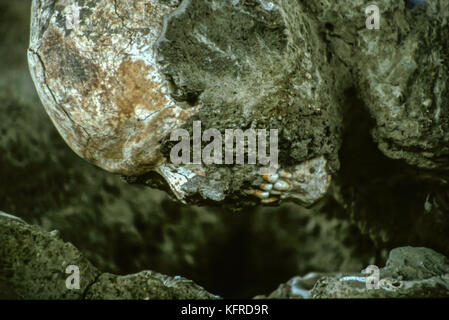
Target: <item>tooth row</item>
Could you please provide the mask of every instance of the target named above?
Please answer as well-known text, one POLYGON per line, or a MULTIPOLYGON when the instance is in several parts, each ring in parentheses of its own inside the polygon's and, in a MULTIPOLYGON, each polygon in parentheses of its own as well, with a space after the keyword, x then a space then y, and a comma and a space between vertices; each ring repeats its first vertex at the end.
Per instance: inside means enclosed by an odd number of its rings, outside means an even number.
POLYGON ((272 194, 278 194, 283 191, 287 191, 290 189, 290 185, 288 182, 281 180, 279 180, 273 184, 268 184, 264 183, 260 185, 260 189, 261 189, 272 194))
POLYGON ((287 180, 292 178, 292 174, 287 171, 282 169, 278 173, 270 175, 263 175, 262 177, 266 182, 261 184, 259 187, 261 189, 247 191, 248 194, 253 195, 261 199, 262 204, 268 204, 272 203, 277 202, 284 192, 290 190, 291 186, 287 181, 280 179, 282 178, 287 180))
POLYGON ((269 175, 265 175, 264 174, 263 179, 269 182, 270 184, 263 183, 261 186, 262 189, 268 191, 274 190, 281 191, 286 191, 290 189, 290 184, 286 181, 279 178, 284 178, 288 179, 292 177, 291 173, 285 170, 280 170, 278 174, 269 175))

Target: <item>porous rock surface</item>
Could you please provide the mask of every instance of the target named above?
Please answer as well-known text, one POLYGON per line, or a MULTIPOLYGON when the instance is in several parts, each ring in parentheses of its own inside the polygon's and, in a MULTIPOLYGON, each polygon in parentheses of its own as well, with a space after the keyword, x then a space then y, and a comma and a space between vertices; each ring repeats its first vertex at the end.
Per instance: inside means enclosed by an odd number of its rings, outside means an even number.
POLYGON ((170 277, 149 271, 144 271, 138 274, 122 276, 99 272, 72 244, 62 241, 58 236, 58 232, 47 232, 36 226, 32 226, 8 217, 0 216, 0 240, 2 244, 0 248, 0 299, 146 299, 212 299, 217 298, 189 280, 179 277, 170 277), (71 275, 66 273, 66 269, 69 265, 79 267, 80 289, 67 289, 65 280, 71 275))
MULTIPOLYGON (((0 226, 2 246, 0 252, 0 298, 5 299, 213 299, 220 298, 208 292, 191 281, 181 277, 171 277, 151 271, 143 271, 137 274, 119 276, 99 271, 71 244, 61 240, 57 231, 47 232, 36 226, 30 226, 24 222, 2 213, 0 217, 0 226), (74 265, 80 268, 80 290, 69 290, 66 286, 66 280, 69 275, 65 271, 68 265, 74 265)), ((365 274, 347 273, 338 273, 334 275, 323 273, 311 273, 303 277, 295 277, 285 284, 281 284, 277 290, 267 296, 255 296, 256 299, 265 298, 276 299, 365 298, 449 297, 449 263, 446 257, 428 248, 401 247, 391 251, 385 267, 380 269, 379 289, 366 288, 365 274)))
POLYGON ((362 281, 358 280, 354 281, 352 276, 342 275, 321 278, 312 289, 311 294, 312 298, 434 298, 449 297, 449 262, 447 258, 431 249, 419 247, 400 247, 391 251, 385 267, 380 269, 380 274, 379 289, 375 289, 367 288, 366 283, 361 274, 351 275, 357 277, 362 276, 362 281))
POLYGON ((42 232, 38 227, 30 226, 22 222, 0 216, 0 237, 2 245, 0 249, 0 299, 80 299, 84 291, 95 279, 99 273, 82 255, 73 245, 63 242, 57 238, 57 233, 42 232), (64 274, 68 265, 77 265, 80 269, 80 290, 67 290, 65 280, 69 275, 64 274))
POLYGON ((429 248, 417 247, 400 247, 391 250, 385 266, 380 268, 378 288, 367 286, 365 278, 371 274, 361 273, 310 273, 304 276, 297 276, 282 284, 270 294, 254 297, 258 299, 331 299, 384 298, 449 298, 449 261, 445 256, 429 248))

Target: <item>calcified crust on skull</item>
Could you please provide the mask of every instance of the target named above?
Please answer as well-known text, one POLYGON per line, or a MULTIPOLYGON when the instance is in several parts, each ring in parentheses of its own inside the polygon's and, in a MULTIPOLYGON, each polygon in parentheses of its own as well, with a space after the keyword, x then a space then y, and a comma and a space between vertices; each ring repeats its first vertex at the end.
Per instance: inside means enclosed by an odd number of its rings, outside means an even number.
POLYGON ((151 185, 151 171, 162 176, 175 196, 181 201, 190 203, 217 202, 230 199, 238 206, 239 200, 254 203, 277 203, 281 200, 293 200, 308 206, 324 196, 330 184, 330 172, 338 167, 336 154, 339 128, 330 118, 338 118, 338 110, 332 103, 333 97, 323 82, 320 66, 314 59, 314 51, 321 50, 307 47, 293 54, 295 39, 288 32, 291 17, 278 6, 260 1, 134 1, 134 7, 128 1, 48 0, 34 0, 32 10, 32 30, 28 56, 31 73, 39 95, 48 114, 67 144, 82 158, 108 171, 151 185), (275 175, 269 178, 261 176, 257 165, 210 166, 200 165, 174 165, 169 160, 170 132, 177 128, 189 128, 193 120, 200 120, 203 124, 220 130, 246 128, 278 129, 281 133, 279 144, 289 146, 287 151, 280 150, 280 181, 274 181, 268 197, 256 190, 265 190, 275 175), (68 20, 72 9, 79 10, 79 24, 68 28, 68 20), (320 125, 327 130, 327 137, 307 129, 320 125), (229 13, 235 16, 234 21, 224 20, 229 13))

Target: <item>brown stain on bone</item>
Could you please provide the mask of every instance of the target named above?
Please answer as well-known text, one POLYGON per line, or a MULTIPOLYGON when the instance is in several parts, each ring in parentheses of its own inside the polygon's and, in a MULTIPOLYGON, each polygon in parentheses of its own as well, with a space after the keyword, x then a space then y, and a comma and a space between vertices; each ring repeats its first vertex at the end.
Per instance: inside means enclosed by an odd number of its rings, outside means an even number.
POLYGON ((50 80, 48 84, 52 91, 58 94, 57 108, 61 112, 50 112, 59 123, 63 123, 64 114, 73 121, 72 128, 59 128, 69 146, 85 159, 109 171, 125 174, 135 174, 145 172, 164 161, 159 149, 160 141, 168 135, 170 131, 185 121, 195 110, 180 109, 175 106, 169 106, 166 84, 151 79, 150 75, 155 71, 153 66, 147 66, 143 60, 133 61, 127 57, 116 67, 110 65, 107 70, 103 70, 99 60, 102 47, 106 47, 102 40, 109 40, 102 37, 94 51, 81 51, 76 42, 77 38, 67 38, 54 25, 50 25, 41 41, 40 54, 44 60, 46 78, 50 80), (151 119, 141 121, 136 113, 138 107, 144 115, 151 115, 151 119), (64 105, 72 106, 66 109, 64 105))
POLYGON ((140 60, 133 62, 125 59, 120 65, 115 75, 116 82, 115 84, 116 90, 112 97, 113 101, 111 101, 117 105, 117 111, 121 119, 126 119, 134 116, 136 107, 146 111, 157 111, 163 108, 169 102, 163 93, 161 84, 153 82, 147 79, 147 77, 154 68, 150 66, 146 66, 144 62, 140 60))

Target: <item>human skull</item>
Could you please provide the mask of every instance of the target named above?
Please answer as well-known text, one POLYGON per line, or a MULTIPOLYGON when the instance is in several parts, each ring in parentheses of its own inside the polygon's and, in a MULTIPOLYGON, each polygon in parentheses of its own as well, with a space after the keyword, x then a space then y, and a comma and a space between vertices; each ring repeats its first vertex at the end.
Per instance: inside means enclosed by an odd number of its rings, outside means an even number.
POLYGON ((294 21, 302 30, 292 30, 295 13, 285 10, 292 4, 286 1, 285 6, 263 1, 135 1, 34 0, 32 11, 32 31, 28 56, 31 74, 44 107, 64 140, 79 156, 108 171, 125 176, 128 181, 139 181, 152 186, 155 172, 164 178, 174 195, 183 202, 196 203, 222 202, 226 199, 236 203, 272 203, 292 199, 306 206, 312 205, 326 193, 331 181, 330 173, 338 168, 337 155, 339 136, 340 116, 336 93, 326 81, 330 76, 324 67, 324 48, 321 44, 297 45, 301 38, 311 38, 308 21, 294 21), (280 160, 270 174, 260 175, 260 166, 252 164, 224 165, 197 163, 174 164, 170 160, 170 149, 174 146, 169 138, 174 129, 184 128, 191 133, 193 121, 201 121, 201 125, 223 132, 227 129, 279 130, 280 160))

